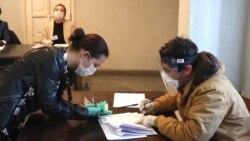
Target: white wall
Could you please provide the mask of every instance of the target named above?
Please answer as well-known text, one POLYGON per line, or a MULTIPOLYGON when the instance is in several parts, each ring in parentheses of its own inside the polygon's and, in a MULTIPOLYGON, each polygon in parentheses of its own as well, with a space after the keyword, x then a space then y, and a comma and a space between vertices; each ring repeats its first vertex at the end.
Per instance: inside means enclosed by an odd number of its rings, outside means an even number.
POLYGON ((243 64, 243 71, 241 79, 243 83, 243 87, 242 90, 245 91, 246 97, 247 95, 250 99, 250 39, 249 41, 250 33, 250 8, 249 10, 250 6, 250 2, 248 2, 248 19, 246 29, 246 35, 244 39, 245 39, 244 51, 243 56, 244 54, 244 58, 242 62, 243 64))
POLYGON ((109 45, 110 53, 110 57, 101 68, 111 70, 157 70, 153 61, 153 56, 158 53, 158 51, 163 44, 177 35, 178 21, 178 0, 75 0, 75 17, 76 25, 84 28, 87 33, 97 33, 103 36, 109 45))
POLYGON ((191 0, 190 9, 190 29, 189 37, 196 43, 199 48, 199 51, 205 51, 203 50, 209 51, 216 55, 217 57, 218 51, 218 43, 219 33, 220 15, 221 0, 210 0, 206 1, 202 0, 191 0))
POLYGON ((226 69, 226 74, 238 90, 242 90, 242 84, 243 80, 241 79, 243 74, 243 55, 244 51, 246 30, 248 5, 249 0, 224 0, 222 5, 221 6, 222 12, 221 12, 219 36, 219 44, 218 49, 219 47, 219 53, 218 54, 220 59, 225 63, 226 69))
POLYGON ((17 35, 19 39, 22 43, 25 43, 26 41, 25 21, 25 5, 24 0, 0 0, 0 6, 2 10, 2 14, 0 17, 1 20, 6 21, 8 22, 9 28, 10 29, 14 31, 17 35))
POLYGON ((248 0, 211 0, 207 1, 201 0, 191 0, 190 9, 190 28, 189 32, 190 37, 199 47, 200 51, 205 50, 211 52, 217 56, 225 65, 226 69, 226 74, 233 84, 238 90, 242 90, 242 82, 241 78, 242 72, 242 63, 243 59, 242 55, 244 47, 246 23, 246 19, 248 6, 248 0))

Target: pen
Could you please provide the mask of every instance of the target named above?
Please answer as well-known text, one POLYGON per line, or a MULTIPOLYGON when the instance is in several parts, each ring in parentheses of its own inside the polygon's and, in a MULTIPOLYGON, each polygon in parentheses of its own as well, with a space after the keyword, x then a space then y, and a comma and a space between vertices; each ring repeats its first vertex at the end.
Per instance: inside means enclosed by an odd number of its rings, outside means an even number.
POLYGON ((128 104, 130 105, 126 105, 118 107, 116 108, 125 108, 131 106, 137 106, 139 104, 128 104))
POLYGON ((94 101, 94 97, 92 97, 92 102, 96 107, 95 99, 94 101))
MULTIPOLYGON (((156 98, 156 96, 153 96, 149 103, 155 100, 156 98)), ((145 104, 143 110, 142 108, 142 112, 143 114, 145 111, 145 104), (143 112, 143 111, 144 111, 144 112, 143 112)))
POLYGON ((155 100, 156 98, 156 96, 153 96, 151 100, 151 102, 155 100))
MULTIPOLYGON (((136 104, 131 104, 118 107, 116 108, 125 108, 131 106, 138 106, 137 102, 136 104)), ((153 96, 150 102, 152 102, 156 97, 157 96, 153 96)), ((143 108, 143 110, 144 110, 144 109, 143 108)))

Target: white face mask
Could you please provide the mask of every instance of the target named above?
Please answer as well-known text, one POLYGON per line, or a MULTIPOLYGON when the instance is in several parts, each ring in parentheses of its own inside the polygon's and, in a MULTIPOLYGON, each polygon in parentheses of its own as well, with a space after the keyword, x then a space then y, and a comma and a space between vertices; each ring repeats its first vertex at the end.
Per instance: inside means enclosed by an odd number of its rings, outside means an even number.
POLYGON ((174 89, 177 89, 179 85, 178 81, 173 79, 169 76, 168 75, 168 74, 163 71, 161 71, 161 75, 164 82, 165 86, 166 87, 168 92, 174 89))
POLYGON ((57 19, 62 19, 64 17, 64 13, 60 11, 55 11, 54 13, 54 17, 57 19))
POLYGON ((89 76, 94 74, 96 70, 96 68, 90 60, 90 66, 88 68, 84 68, 82 65, 82 58, 81 61, 77 68, 76 67, 75 73, 83 77, 84 76, 89 76))

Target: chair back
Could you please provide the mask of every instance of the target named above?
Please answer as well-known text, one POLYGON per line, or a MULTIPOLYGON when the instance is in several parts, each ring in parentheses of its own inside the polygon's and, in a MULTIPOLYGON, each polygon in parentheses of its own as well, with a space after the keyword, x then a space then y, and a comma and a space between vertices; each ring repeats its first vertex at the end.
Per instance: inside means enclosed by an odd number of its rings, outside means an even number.
POLYGON ((10 30, 9 29, 10 36, 10 40, 9 44, 21 44, 21 43, 14 31, 10 30))
POLYGON ((244 91, 239 91, 239 95, 240 94, 242 98, 245 103, 248 110, 250 113, 250 98, 245 97, 244 95, 244 91))

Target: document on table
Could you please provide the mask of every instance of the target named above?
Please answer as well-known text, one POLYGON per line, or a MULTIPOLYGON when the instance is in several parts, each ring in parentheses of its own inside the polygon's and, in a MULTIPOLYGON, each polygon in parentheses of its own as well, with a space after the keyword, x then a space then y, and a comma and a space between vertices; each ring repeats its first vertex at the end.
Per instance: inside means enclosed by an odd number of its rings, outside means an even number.
POLYGON ((0 51, 4 49, 5 45, 4 46, 0 46, 0 51))
POLYGON ((154 135, 158 134, 154 131, 154 129, 150 127, 146 127, 140 124, 136 124, 135 122, 139 119, 142 114, 136 113, 123 113, 121 114, 117 114, 102 116, 99 117, 99 122, 103 130, 105 135, 108 140, 115 140, 126 139, 141 138, 146 137, 149 135, 154 135))
MULTIPOLYGON (((57 47, 69 47, 69 44, 55 44, 52 46, 57 47)), ((33 48, 40 48, 46 46, 45 44, 35 44, 35 45, 31 47, 33 48)))
POLYGON ((116 93, 115 92, 114 97, 113 107, 119 108, 120 107, 125 107, 128 105, 133 105, 133 104, 137 106, 128 106, 130 108, 138 108, 139 106, 139 102, 144 99, 145 99, 145 94, 143 93, 116 93))
POLYGON ((69 44, 55 44, 52 46, 59 47, 66 47, 64 48, 69 47, 69 44))
POLYGON ((45 47, 45 45, 43 44, 34 44, 36 45, 32 46, 32 48, 38 48, 45 47))

